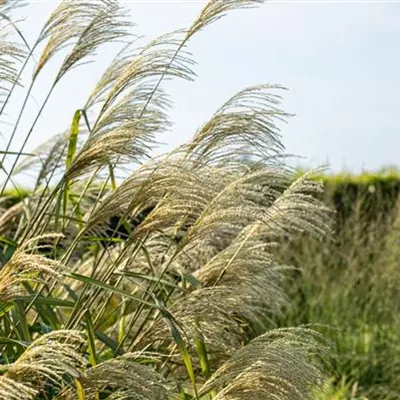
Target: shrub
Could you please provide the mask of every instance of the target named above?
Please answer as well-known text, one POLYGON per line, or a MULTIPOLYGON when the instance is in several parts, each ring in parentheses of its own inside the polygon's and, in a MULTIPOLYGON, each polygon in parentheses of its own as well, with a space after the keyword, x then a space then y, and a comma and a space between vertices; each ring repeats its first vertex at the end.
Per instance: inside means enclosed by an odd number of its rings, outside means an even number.
POLYGON ((320 176, 325 186, 325 197, 326 203, 331 205, 337 210, 337 217, 339 224, 338 228, 344 225, 347 219, 352 218, 355 212, 361 218, 372 223, 380 219, 392 216, 400 191, 400 178, 399 173, 393 170, 382 171, 374 174, 364 173, 357 176, 352 175, 340 174, 332 176, 320 176))

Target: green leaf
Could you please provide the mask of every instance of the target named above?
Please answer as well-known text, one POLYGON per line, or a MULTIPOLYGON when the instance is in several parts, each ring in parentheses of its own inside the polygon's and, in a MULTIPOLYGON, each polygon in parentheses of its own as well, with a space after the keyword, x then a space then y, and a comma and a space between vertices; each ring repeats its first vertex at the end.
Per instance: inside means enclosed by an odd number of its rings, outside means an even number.
POLYGON ((35 300, 35 304, 38 305, 42 305, 59 307, 72 308, 74 307, 74 302, 66 300, 59 299, 42 296, 31 295, 29 296, 18 297, 18 300, 29 304, 34 298, 35 300))
POLYGON ((111 238, 105 237, 100 237, 88 236, 84 236, 84 240, 91 242, 102 242, 106 241, 110 243, 112 242, 115 243, 119 243, 123 242, 123 240, 119 238, 115 238, 109 237, 111 238))
POLYGON ((95 335, 100 341, 106 345, 117 355, 123 355, 124 353, 124 351, 120 348, 118 343, 114 340, 102 332, 100 331, 96 331, 95 335))
POLYGON ((203 286, 200 281, 197 280, 193 275, 187 274, 183 274, 182 276, 184 280, 185 280, 190 283, 193 287, 197 289, 201 289, 203 286))
POLYGON ((114 286, 104 283, 93 278, 85 276, 75 273, 66 273, 65 275, 73 279, 95 286, 108 290, 121 295, 137 302, 148 306, 152 308, 160 308, 156 304, 143 300, 114 286))
POLYGON ((86 398, 85 392, 82 384, 79 379, 75 379, 76 390, 77 394, 77 399, 80 400, 85 400, 86 398))
POLYGON ((187 394, 186 393, 181 385, 180 389, 181 397, 180 395, 181 400, 190 400, 191 398, 192 397, 187 394))
POLYGON ((114 273, 114 275, 124 275, 122 276, 137 278, 142 279, 148 281, 160 283, 164 284, 166 286, 173 288, 183 290, 179 286, 166 280, 157 278, 157 277, 147 275, 130 271, 123 271, 125 270, 118 272, 114 273))
POLYGON ((117 187, 116 182, 113 166, 110 163, 109 166, 109 171, 111 183, 112 191, 115 191, 117 187))
POLYGON ((82 111, 78 110, 74 113, 73 121, 71 127, 70 135, 69 139, 67 157, 66 162, 66 166, 67 170, 71 165, 76 151, 79 129, 79 125, 81 116, 81 112, 82 111))
POLYGON ((0 337, 0 344, 14 344, 25 348, 29 346, 30 344, 30 342, 23 341, 10 338, 4 337, 0 337))
MULTIPOLYGON (((76 152, 77 144, 79 129, 79 124, 81 116, 81 111, 77 110, 74 114, 73 121, 71 127, 70 135, 69 139, 67 156, 66 161, 66 170, 68 170, 71 165, 76 152)), ((63 194, 63 210, 64 216, 67 211, 67 207, 70 195, 69 192, 69 182, 70 181, 66 180, 64 189, 63 194)))
POLYGON ((195 342, 197 352, 199 356, 200 366, 204 375, 206 379, 209 379, 211 375, 210 368, 209 370, 209 365, 207 353, 204 341, 198 338, 195 342))
POLYGON ((2 236, 0 236, 0 243, 2 243, 12 246, 16 248, 18 245, 18 243, 9 239, 6 238, 2 236))
POLYGON ((180 351, 183 360, 195 393, 195 398, 198 399, 195 375, 190 355, 188 351, 184 341, 179 331, 176 327, 177 323, 171 313, 152 295, 152 296, 159 307, 161 314, 165 319, 170 329, 171 334, 180 351))
POLYGON ((21 338, 25 341, 30 342, 31 340, 29 329, 29 326, 27 321, 24 307, 22 301, 18 300, 15 301, 15 306, 12 311, 15 325, 17 325, 18 331, 20 335, 21 338))
POLYGON ((14 252, 18 245, 17 243, 4 237, 0 236, 0 243, 2 243, 5 245, 1 251, 0 249, 0 261, 4 264, 9 261, 14 253, 14 252))
POLYGON ((0 317, 4 316, 6 314, 14 307, 14 303, 9 302, 9 303, 0 304, 0 317))
POLYGON ((86 310, 85 315, 86 326, 88 335, 88 340, 89 356, 90 354, 89 360, 92 366, 92 367, 96 366, 98 362, 96 353, 95 344, 95 333, 93 323, 90 312, 89 310, 86 310))
POLYGON ((126 322, 126 302, 124 301, 121 307, 120 312, 118 327, 118 343, 120 343, 122 342, 124 337, 125 337, 126 322))

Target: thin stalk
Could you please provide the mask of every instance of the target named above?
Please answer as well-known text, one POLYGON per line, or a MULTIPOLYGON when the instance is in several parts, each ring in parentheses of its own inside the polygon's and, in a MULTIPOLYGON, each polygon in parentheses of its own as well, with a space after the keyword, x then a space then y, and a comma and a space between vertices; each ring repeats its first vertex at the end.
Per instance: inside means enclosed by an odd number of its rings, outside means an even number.
MULTIPOLYGON (((32 214, 32 219, 36 218, 44 213, 44 209, 43 209, 39 211, 39 208, 46 192, 49 188, 51 179, 53 178, 54 174, 57 169, 59 162, 61 159, 63 152, 60 152, 60 154, 56 164, 52 170, 49 178, 46 182, 46 184, 42 191, 42 192, 35 208, 35 209, 32 214)), ((31 235, 31 236, 35 236, 36 234, 36 229, 35 227, 31 235)), ((28 229, 30 229, 32 220, 29 223, 27 230, 28 229)), ((61 182, 59 182, 58 185, 61 185, 61 182)), ((46 227, 47 225, 48 221, 45 225, 46 227)), ((65 143, 64 147, 64 149, 66 145, 65 143)), ((51 195, 52 197, 52 193, 50 191, 51 195)), ((54 199, 54 194, 53 197, 54 199)))
MULTIPOLYGON (((19 153, 23 152, 28 141, 48 101, 55 87, 55 84, 53 84, 48 93, 40 109, 35 118, 33 123, 28 132, 19 151, 19 153)), ((20 112, 12 134, 9 143, 10 143, 14 136, 21 119, 22 115, 27 103, 28 97, 33 87, 34 82, 33 80, 28 90, 28 94, 25 99, 23 106, 20 112)), ((19 160, 21 154, 18 154, 15 159, 9 174, 6 179, 3 185, 2 189, 0 193, 0 197, 3 195, 4 191, 17 164, 19 160)))
MULTIPOLYGON (((28 63, 30 58, 33 57, 33 53, 39 42, 38 43, 38 39, 32 48, 33 49, 30 49, 28 44, 22 34, 13 23, 12 24, 28 48, 29 52, 18 74, 16 79, 13 83, 11 88, 7 95, 7 96, 4 102, 1 107, 0 112, 0 116, 2 115, 7 104, 20 78, 28 63)), ((3 14, 1 14, 2 17, 12 22, 9 18, 3 14)), ((4 158, 2 161, 4 162, 4 158)))
MULTIPOLYGON (((2 158, 2 164, 4 163, 6 156, 6 155, 10 148, 12 143, 18 127, 28 101, 30 97, 30 94, 32 90, 34 85, 34 81, 31 81, 31 82, 26 95, 15 124, 13 130, 9 139, 6 146, 5 152, 2 158)), ((3 105, 2 109, 0 111, 0 116, 6 104, 6 101, 3 105)), ((3 189, 0 195, 0 196, 3 194, 4 188, 3 189)), ((9 175, 11 176, 13 169, 12 169, 9 175)), ((9 94, 10 96, 12 92, 10 90, 9 94)), ((6 183, 5 185, 9 182, 6 179, 6 183)), ((7 100, 9 97, 5 99, 7 100)))

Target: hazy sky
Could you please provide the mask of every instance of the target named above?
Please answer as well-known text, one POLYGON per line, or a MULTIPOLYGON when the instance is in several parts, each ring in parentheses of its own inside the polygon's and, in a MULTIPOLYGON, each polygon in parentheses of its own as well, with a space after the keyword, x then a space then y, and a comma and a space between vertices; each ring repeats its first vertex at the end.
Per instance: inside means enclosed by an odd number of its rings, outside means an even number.
MULTIPOLYGON (((198 77, 195 82, 175 82, 167 87, 174 101, 173 119, 175 124, 172 132, 160 138, 169 144, 180 143, 192 136, 197 128, 211 116, 218 106, 239 90, 247 86, 262 83, 281 84, 290 89, 284 95, 283 109, 296 115, 283 129, 283 136, 288 152, 306 157, 302 164, 312 166, 328 163, 334 171, 345 169, 357 172, 362 169, 373 170, 389 164, 400 165, 400 2, 367 2, 281 1, 266 2, 256 9, 235 11, 198 34, 189 44, 189 49, 194 55, 198 77)), ((100 62, 71 72, 57 89, 27 148, 32 149, 46 138, 65 129, 70 124, 75 109, 81 107, 113 52, 112 46, 100 58, 100 62)), ((137 23, 135 33, 152 36, 188 26, 206 1, 156 1, 121 1, 130 11, 132 20, 137 23)), ((29 6, 21 11, 28 17, 21 25, 33 43, 40 25, 58 1, 30 1, 29 6)), ((40 80, 35 98, 39 104, 46 87, 46 80, 40 80)), ((53 71, 50 64, 47 76, 53 71)), ((31 107, 38 109, 33 101, 31 107)))

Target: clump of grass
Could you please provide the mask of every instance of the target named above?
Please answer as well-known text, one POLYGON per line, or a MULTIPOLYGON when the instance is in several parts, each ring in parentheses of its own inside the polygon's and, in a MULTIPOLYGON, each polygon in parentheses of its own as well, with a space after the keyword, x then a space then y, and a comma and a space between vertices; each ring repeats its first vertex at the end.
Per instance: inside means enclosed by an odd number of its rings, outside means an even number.
POLYGON ((40 398, 73 399, 247 399, 308 399, 326 388, 328 346, 317 332, 304 328, 274 330, 273 318, 281 314, 290 301, 283 288, 286 267, 279 264, 274 254, 280 242, 300 232, 320 238, 330 233, 331 211, 317 199, 322 189, 308 174, 296 179, 294 172, 284 165, 284 150, 278 124, 289 116, 279 108, 281 86, 262 85, 246 88, 228 100, 189 142, 160 157, 150 157, 157 136, 171 126, 167 113, 171 103, 162 85, 166 79, 194 79, 194 64, 186 48, 193 36, 230 10, 257 5, 257 0, 209 1, 190 27, 163 36, 135 50, 125 46, 98 81, 84 108, 77 108, 69 127, 29 155, 24 151, 58 84, 72 68, 87 62, 104 43, 132 40, 124 11, 115 0, 62 1, 45 24, 35 44, 18 51, 26 42, 15 24, 8 25, 14 1, 1 2, 2 21, 16 34, 17 43, 5 41, 4 75, 0 74, 4 96, 0 115, 2 119, 30 60, 38 60, 20 112, 11 126, 1 164, 6 177, 1 190, 1 196, 22 170, 36 171, 32 192, 13 208, 5 208, 1 217, 2 261, 0 299, 1 397, 8 400, 40 398), (13 152, 14 139, 38 79, 56 54, 64 57, 20 148, 13 152), (120 180, 116 178, 127 170, 131 171, 120 180))

